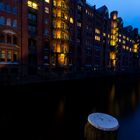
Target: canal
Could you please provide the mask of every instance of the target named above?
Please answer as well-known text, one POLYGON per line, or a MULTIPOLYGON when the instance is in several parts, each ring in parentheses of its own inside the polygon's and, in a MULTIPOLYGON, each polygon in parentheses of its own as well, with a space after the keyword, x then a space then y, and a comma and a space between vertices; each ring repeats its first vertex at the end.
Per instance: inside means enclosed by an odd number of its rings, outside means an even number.
POLYGON ((74 139, 79 140, 85 140, 84 136, 85 126, 87 122, 87 116, 91 113, 96 112, 100 112, 107 113, 114 116, 119 120, 120 126, 118 134, 118 140, 139 140, 140 138, 140 77, 134 77, 128 76, 130 77, 120 77, 108 78, 110 77, 102 78, 97 77, 89 79, 55 82, 35 84, 34 85, 16 86, 6 87, 2 89, 1 96, 1 111, 0 122, 2 128, 7 128, 11 129, 11 135, 10 133, 6 136, 8 137, 28 139, 43 140, 47 139, 52 140, 70 140, 74 139))

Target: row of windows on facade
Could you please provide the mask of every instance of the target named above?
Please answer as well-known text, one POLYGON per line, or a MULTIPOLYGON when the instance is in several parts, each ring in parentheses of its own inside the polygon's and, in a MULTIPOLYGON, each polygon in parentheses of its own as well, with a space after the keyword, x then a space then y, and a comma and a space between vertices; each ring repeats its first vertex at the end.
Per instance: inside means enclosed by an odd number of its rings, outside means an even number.
MULTIPOLYGON (((37 15, 34 13, 30 13, 29 11, 28 16, 28 20, 32 22, 33 23, 37 23, 37 15)), ((47 24, 48 24, 49 20, 48 22, 48 18, 45 18, 44 23, 47 24)))
MULTIPOLYGON (((90 15, 88 16, 93 16, 93 13, 86 9, 86 14, 90 15)), ((82 11, 82 7, 79 5, 78 4, 77 9, 80 11, 82 11)))
POLYGON ((17 14, 17 8, 16 7, 12 7, 8 4, 4 4, 3 2, 0 2, 0 11, 3 11, 8 13, 17 14))
MULTIPOLYGON (((29 34, 32 35, 36 35, 37 33, 37 27, 33 25, 29 25, 28 28, 29 34)), ((49 35, 49 32, 47 28, 44 30, 44 35, 47 36, 49 35)))
MULTIPOLYGON (((38 4, 35 2, 29 0, 27 3, 29 5, 27 6, 36 10, 38 9, 38 4)), ((45 13, 49 13, 49 8, 47 7, 45 7, 44 11, 45 13)), ((45 0, 45 2, 49 3, 49 0, 45 0)))
POLYGON ((18 37, 7 34, 0 34, 0 43, 5 43, 10 44, 17 45, 17 38, 18 37))
POLYGON ((18 60, 18 52, 16 51, 15 50, 12 54, 12 50, 8 50, 2 49, 0 51, 0 62, 7 62, 5 61, 12 62, 10 61, 15 62, 19 61, 18 60))
POLYGON ((0 16, 0 25, 5 25, 10 26, 16 28, 17 26, 17 20, 15 19, 13 20, 9 18, 6 18, 2 16, 0 16))

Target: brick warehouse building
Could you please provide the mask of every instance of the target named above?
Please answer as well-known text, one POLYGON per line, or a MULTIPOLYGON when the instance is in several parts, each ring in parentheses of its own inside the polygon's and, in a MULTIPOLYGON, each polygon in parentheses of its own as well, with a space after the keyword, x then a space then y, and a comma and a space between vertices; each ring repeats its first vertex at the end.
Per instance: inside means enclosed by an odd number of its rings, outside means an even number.
POLYGON ((35 74, 42 70, 45 72, 56 70, 65 70, 74 72, 79 71, 91 71, 98 70, 96 71, 111 70, 115 71, 120 70, 137 69, 139 64, 139 40, 138 29, 133 29, 132 26, 123 27, 123 20, 118 15, 117 11, 113 11, 110 15, 106 6, 96 9, 96 6, 91 6, 86 3, 86 0, 46 0, 42 1, 38 0, 9 0, 11 1, 0 0, 0 73, 5 73, 14 74, 18 73, 22 75, 35 74))

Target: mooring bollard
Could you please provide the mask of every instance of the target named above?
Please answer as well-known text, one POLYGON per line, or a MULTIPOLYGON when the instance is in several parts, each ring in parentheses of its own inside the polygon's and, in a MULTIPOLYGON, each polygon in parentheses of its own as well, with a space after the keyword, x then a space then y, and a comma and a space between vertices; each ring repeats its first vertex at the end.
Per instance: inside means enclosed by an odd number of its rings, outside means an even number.
POLYGON ((118 120, 112 116, 107 114, 101 113, 93 113, 88 116, 88 120, 85 126, 85 131, 84 135, 86 140, 117 140, 117 136, 119 125, 118 120))

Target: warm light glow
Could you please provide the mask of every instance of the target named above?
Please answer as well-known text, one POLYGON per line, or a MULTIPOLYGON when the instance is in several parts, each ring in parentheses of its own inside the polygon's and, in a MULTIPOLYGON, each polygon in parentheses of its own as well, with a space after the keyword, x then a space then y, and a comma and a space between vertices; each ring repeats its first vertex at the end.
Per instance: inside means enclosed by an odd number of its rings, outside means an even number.
POLYGON ((116 58, 116 54, 114 52, 110 52, 110 58, 111 60, 115 60, 116 58))
POLYGON ((95 30, 95 33, 100 34, 100 31, 97 27, 95 30))
POLYGON ((100 36, 95 35, 95 39, 96 41, 100 41, 100 36))
POLYGON ((114 13, 113 16, 113 20, 116 20, 117 18, 117 14, 114 13))
POLYGON ((34 2, 29 0, 27 3, 29 7, 30 7, 37 10, 38 8, 38 4, 34 2))
POLYGON ((113 60, 113 63, 112 63, 115 68, 116 65, 116 60, 113 60))
POLYGON ((65 54, 60 54, 58 58, 58 59, 60 65, 64 65, 65 63, 65 54))
POLYGON ((63 1, 65 0, 54 0, 53 3, 54 7, 53 12, 54 17, 53 20, 53 42, 54 42, 53 46, 54 52, 56 55, 54 55, 54 57, 56 61, 56 63, 59 63, 54 65, 59 66, 63 66, 68 64, 68 60, 67 56, 68 57, 67 53, 69 52, 69 47, 68 43, 69 37, 69 22, 72 23, 73 23, 73 17, 69 18, 69 16, 68 12, 69 12, 67 0, 63 1))
POLYGON ((115 40, 111 40, 110 43, 111 46, 115 46, 116 45, 116 41, 115 40))
POLYGON ((133 52, 136 53, 138 53, 138 44, 134 44, 133 48, 133 52))
POLYGON ((70 17, 70 23, 72 23, 73 25, 74 22, 72 17, 70 17))

